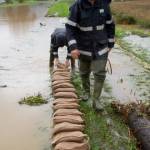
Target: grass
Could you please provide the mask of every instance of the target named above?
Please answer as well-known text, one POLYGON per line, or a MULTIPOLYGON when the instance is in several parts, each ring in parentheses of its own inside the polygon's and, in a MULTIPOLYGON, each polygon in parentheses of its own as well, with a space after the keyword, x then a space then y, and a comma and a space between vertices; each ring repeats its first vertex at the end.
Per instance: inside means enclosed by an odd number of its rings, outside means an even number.
POLYGON ((150 28, 150 1, 148 0, 134 0, 134 1, 114 2, 112 4, 112 11, 115 16, 116 20, 118 23, 127 24, 137 24, 145 28, 150 28))
POLYGON ((48 11, 47 16, 52 17, 50 16, 64 17, 68 16, 69 12, 69 8, 73 1, 74 0, 60 0, 58 1, 57 1, 50 7, 48 11))
MULTIPOLYGON (((112 109, 111 104, 109 101, 113 98, 109 97, 102 97, 102 100, 105 101, 105 109, 104 113, 101 113, 101 114, 94 111, 92 107, 87 103, 82 101, 80 103, 80 110, 85 114, 84 117, 86 126, 85 129, 85 133, 89 136, 91 148, 91 150, 118 150, 122 149, 127 150, 136 150, 136 141, 134 137, 130 137, 128 134, 129 131, 127 126, 122 119, 118 114, 116 114, 115 110, 112 109)), ((72 80, 77 92, 79 96, 82 92, 81 85, 81 81, 79 75, 80 74, 75 74, 72 80)), ((108 92, 110 92, 110 87, 106 84, 106 87, 104 88, 109 89, 108 92)), ((106 93, 107 90, 105 90, 106 93)))
POLYGON ((19 100, 19 104, 26 104, 32 106, 38 106, 43 104, 47 104, 49 102, 45 100, 39 92, 38 94, 34 96, 24 97, 20 102, 19 100))
POLYGON ((44 1, 32 0, 12 0, 8 3, 4 3, 0 4, 0 7, 12 7, 26 5, 32 5, 43 2, 44 1))

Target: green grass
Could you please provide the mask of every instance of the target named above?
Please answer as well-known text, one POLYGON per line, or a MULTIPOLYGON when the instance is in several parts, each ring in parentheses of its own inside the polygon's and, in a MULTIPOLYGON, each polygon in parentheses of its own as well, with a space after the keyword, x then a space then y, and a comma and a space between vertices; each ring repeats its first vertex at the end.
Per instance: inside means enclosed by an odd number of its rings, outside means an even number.
POLYGON ((0 7, 13 7, 25 5, 32 5, 43 2, 44 1, 32 0, 12 0, 8 3, 6 3, 0 4, 0 7))
POLYGON ((25 97, 20 101, 17 103, 22 104, 26 104, 32 106, 38 106, 42 104, 46 104, 49 102, 45 100, 39 92, 38 95, 33 96, 25 97))
POLYGON ((47 16, 51 16, 64 17, 68 16, 69 12, 69 8, 73 1, 74 0, 60 0, 56 2, 49 8, 47 15, 47 16))
MULTIPOLYGON (((80 109, 84 114, 85 125, 86 125, 85 129, 85 133, 89 136, 90 142, 91 150, 122 150, 120 149, 127 150, 136 150, 136 141, 134 137, 129 137, 128 132, 128 127, 124 122, 120 115, 116 113, 114 109, 112 109, 110 101, 113 99, 110 97, 102 97, 102 99, 105 103, 105 110, 103 113, 99 113, 95 112, 91 106, 90 107, 89 103, 81 101, 80 104, 80 109)), ((79 97, 82 92, 81 85, 81 81, 79 75, 80 74, 75 74, 72 79, 74 85, 77 91, 79 97)), ((109 89, 108 92, 112 91, 111 90, 111 89, 106 83, 106 87, 104 88, 109 89)), ((106 93, 107 90, 105 90, 106 93)))

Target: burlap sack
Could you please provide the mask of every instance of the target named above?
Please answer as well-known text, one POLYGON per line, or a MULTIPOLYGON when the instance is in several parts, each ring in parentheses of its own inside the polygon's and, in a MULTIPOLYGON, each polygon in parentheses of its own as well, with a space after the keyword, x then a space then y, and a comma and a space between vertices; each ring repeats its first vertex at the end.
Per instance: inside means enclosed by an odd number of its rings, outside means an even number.
POLYGON ((52 73, 53 74, 56 72, 70 72, 70 69, 61 69, 57 68, 59 69, 54 69, 52 73))
POLYGON ((67 69, 66 65, 61 63, 58 63, 57 66, 57 68, 62 69, 67 69))
POLYGON ((57 80, 59 81, 54 81, 52 82, 52 86, 53 86, 64 83, 70 83, 70 80, 57 80))
POLYGON ((52 81, 65 80, 70 80, 70 77, 66 77, 59 75, 61 76, 58 75, 53 77, 52 76, 52 81))
POLYGON ((55 72, 52 76, 60 75, 63 76, 70 77, 71 76, 70 72, 55 72))
POLYGON ((57 144, 54 149, 55 150, 90 150, 89 146, 87 142, 80 143, 72 142, 62 142, 58 144, 57 144))
POLYGON ((66 122, 64 122, 62 123, 57 124, 54 126, 53 135, 56 134, 60 133, 61 132, 77 131, 81 131, 82 132, 83 131, 85 126, 83 125, 78 124, 74 124, 66 122))
POLYGON ((77 99, 69 98, 58 98, 60 99, 56 99, 53 101, 53 105, 62 104, 74 103, 78 103, 78 100, 77 99))
POLYGON ((76 93, 76 90, 73 88, 59 88, 55 90, 54 89, 54 93, 63 92, 71 92, 76 93))
POLYGON ((54 94, 54 98, 73 98, 77 99, 78 98, 76 94, 73 92, 59 92, 54 94))
POLYGON ((53 137, 52 144, 53 145, 55 145, 61 142, 76 142, 80 143, 84 142, 84 139, 88 136, 79 131, 73 131, 71 132, 61 132, 57 134, 53 137))
POLYGON ((55 85, 52 87, 54 91, 56 89, 59 88, 74 88, 72 84, 70 83, 63 83, 55 85))
POLYGON ((72 115, 68 115, 64 116, 55 116, 53 119, 54 124, 66 122, 77 124, 83 124, 84 122, 82 118, 80 117, 82 116, 72 115))
POLYGON ((76 116, 80 115, 78 116, 83 116, 83 112, 82 114, 79 110, 75 109, 59 109, 55 111, 53 115, 54 116, 60 116, 73 115, 78 115, 76 116))
POLYGON ((54 111, 55 111, 59 109, 78 109, 79 108, 79 104, 71 102, 70 103, 60 104, 53 105, 53 107, 54 111))

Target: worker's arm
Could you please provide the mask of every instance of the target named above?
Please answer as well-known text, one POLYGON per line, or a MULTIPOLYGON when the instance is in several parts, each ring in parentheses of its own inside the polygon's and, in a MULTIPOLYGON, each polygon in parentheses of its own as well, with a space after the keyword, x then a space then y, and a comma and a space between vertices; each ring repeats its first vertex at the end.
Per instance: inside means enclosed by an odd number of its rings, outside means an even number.
POLYGON ((106 28, 108 39, 108 48, 111 49, 114 47, 115 39, 115 24, 113 19, 112 16, 110 8, 110 6, 111 5, 107 4, 107 8, 106 19, 106 23, 105 21, 106 28))
POLYGON ((70 14, 68 18, 68 20, 66 24, 67 38, 69 49, 71 54, 74 59, 78 58, 79 54, 80 54, 78 50, 76 38, 76 34, 78 29, 77 30, 78 20, 78 12, 79 10, 77 2, 73 3, 75 4, 70 8, 70 14))

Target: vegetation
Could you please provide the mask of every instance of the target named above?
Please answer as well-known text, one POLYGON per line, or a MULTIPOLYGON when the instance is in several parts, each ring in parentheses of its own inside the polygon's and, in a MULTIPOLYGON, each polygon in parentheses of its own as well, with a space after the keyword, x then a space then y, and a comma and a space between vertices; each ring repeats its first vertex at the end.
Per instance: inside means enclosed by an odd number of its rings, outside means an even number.
POLYGON ((11 7, 15 6, 26 5, 30 5, 35 4, 39 2, 40 2, 42 1, 34 0, 6 0, 6 3, 4 3, 0 4, 0 7, 10 7, 11 5, 11 7))
POLYGON ((26 104, 32 106, 38 106, 42 104, 46 104, 49 102, 45 100, 39 92, 38 95, 33 96, 25 97, 20 101, 19 100, 19 104, 26 104))
POLYGON ((150 1, 148 0, 133 0, 135 1, 130 1, 114 2, 112 4, 112 9, 113 13, 115 16, 116 20, 118 23, 127 24, 137 24, 141 26, 146 28, 150 28, 150 1))
MULTIPOLYGON (((90 104, 91 103, 81 101, 80 103, 81 107, 80 106, 81 111, 85 114, 84 117, 86 126, 85 131, 86 135, 87 133, 90 139, 91 150, 105 150, 110 149, 115 150, 119 149, 136 150, 136 141, 134 137, 130 136, 128 127, 127 126, 118 114, 116 114, 115 110, 112 109, 110 101, 115 100, 111 97, 106 97, 102 96, 102 101, 105 101, 105 111, 102 113, 98 113, 94 111, 90 104)), ((79 75, 80 74, 75 74, 72 80, 75 87, 79 96, 82 92, 81 85, 81 81, 79 75)), ((110 94, 111 88, 110 89, 109 85, 106 84, 104 88, 106 88, 105 91, 106 92, 108 91, 110 94)))
POLYGON ((47 16, 51 17, 52 16, 63 17, 68 16, 69 12, 69 8, 73 1, 74 0, 60 0, 58 1, 57 1, 50 7, 48 11, 47 16))

